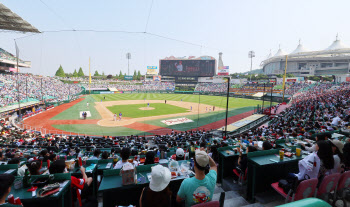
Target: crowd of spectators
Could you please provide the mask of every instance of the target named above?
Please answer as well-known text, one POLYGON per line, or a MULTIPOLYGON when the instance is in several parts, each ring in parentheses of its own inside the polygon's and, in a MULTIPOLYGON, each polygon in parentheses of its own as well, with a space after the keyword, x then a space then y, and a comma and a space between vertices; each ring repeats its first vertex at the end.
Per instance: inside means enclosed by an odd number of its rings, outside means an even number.
POLYGON ((227 83, 198 83, 195 88, 195 91, 206 92, 227 92, 227 83))
POLYGON ((25 102, 31 100, 40 100, 45 99, 46 101, 53 102, 68 100, 69 95, 73 95, 77 94, 81 92, 81 88, 79 85, 71 84, 66 84, 59 80, 51 77, 37 76, 26 74, 12 75, 14 74, 6 74, 2 73, 0 76, 0 108, 18 102, 18 96, 21 102, 25 102), (19 88, 19 94, 17 89, 19 88), (19 87, 17 85, 19 82, 19 87))
MULTIPOLYGON (((121 84, 103 83, 94 83, 90 84, 90 88, 105 88, 103 89, 111 88, 115 88, 120 91, 174 91, 175 89, 175 83, 173 82, 163 82, 154 81, 150 82, 142 82, 137 84, 132 82, 129 84, 121 84)), ((85 83, 81 85, 86 88, 89 88, 89 83, 85 83)))

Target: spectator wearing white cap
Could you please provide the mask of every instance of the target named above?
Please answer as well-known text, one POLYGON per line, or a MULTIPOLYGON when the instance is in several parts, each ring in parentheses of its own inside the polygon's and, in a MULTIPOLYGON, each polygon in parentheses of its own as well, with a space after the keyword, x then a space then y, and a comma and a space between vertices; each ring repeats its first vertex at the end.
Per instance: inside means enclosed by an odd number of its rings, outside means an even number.
POLYGON ((171 206, 171 194, 172 194, 169 187, 168 186, 170 182, 171 178, 171 173, 169 169, 161 165, 157 165, 152 168, 151 176, 152 178, 150 182, 149 187, 144 188, 140 197, 139 204, 140 207, 156 207, 171 206))
POLYGON ((333 153, 334 163, 334 167, 331 171, 331 173, 340 173, 341 171, 341 163, 343 163, 343 151, 344 145, 341 141, 337 140, 330 140, 330 143, 332 147, 333 153))
POLYGON ((217 167, 214 161, 205 151, 197 150, 194 157, 194 165, 195 175, 194 177, 185 179, 182 183, 178 192, 177 197, 177 202, 182 202, 180 201, 185 200, 185 206, 191 206, 196 204, 208 202, 212 200, 217 179, 217 167), (210 166, 209 174, 205 175, 205 171, 208 165, 210 166))
POLYGON ((176 151, 176 161, 183 160, 184 160, 184 150, 182 148, 178 148, 176 151))

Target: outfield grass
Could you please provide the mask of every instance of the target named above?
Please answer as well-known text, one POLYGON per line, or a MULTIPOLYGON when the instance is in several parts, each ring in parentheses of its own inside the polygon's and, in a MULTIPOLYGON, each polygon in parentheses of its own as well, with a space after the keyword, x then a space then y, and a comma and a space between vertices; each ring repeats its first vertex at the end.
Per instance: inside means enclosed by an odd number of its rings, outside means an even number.
POLYGON ((50 119, 53 120, 76 120, 81 119, 79 114, 81 110, 82 111, 90 111, 91 115, 91 117, 87 117, 87 119, 101 119, 101 117, 97 110, 95 108, 95 103, 93 103, 97 101, 90 96, 85 96, 85 99, 71 107, 57 115, 50 119), (89 102, 89 106, 87 109, 87 102, 89 102))
POLYGON ((143 107, 147 107, 146 103, 142 104, 138 104, 122 105, 116 105, 107 107, 112 113, 116 113, 118 115, 120 111, 122 113, 124 117, 135 118, 164 115, 169 114, 184 113, 189 111, 185 108, 180 107, 168 104, 160 103, 152 103, 151 102, 150 107, 156 108, 153 110, 140 110, 139 108, 143 107))
MULTIPOLYGON (((226 108, 226 96, 214 96, 204 95, 182 94, 171 94, 149 93, 135 93, 129 94, 107 94, 91 95, 97 101, 109 101, 132 100, 164 100, 179 101, 183 100, 185 102, 201 103, 204 104, 213 105, 217 107, 226 108)), ((239 108, 244 107, 261 105, 263 101, 259 100, 248 99, 229 97, 229 108, 239 108)), ((265 106, 269 102, 265 101, 265 106)))
MULTIPOLYGON (((185 117, 189 119, 193 120, 193 122, 186 123, 174 125, 169 126, 160 121, 164 120, 164 117, 163 119, 159 119, 143 121, 140 123, 144 123, 157 126, 174 129, 175 130, 186 131, 195 128, 203 126, 226 118, 226 111, 214 111, 216 112, 211 112, 202 114, 186 115, 185 117)), ((241 107, 243 108, 238 108, 230 109, 228 113, 228 117, 230 117, 244 113, 249 111, 254 110, 254 107, 241 107)), ((170 117, 166 119, 171 119, 175 118, 184 117, 185 116, 173 116, 175 117, 170 117)))

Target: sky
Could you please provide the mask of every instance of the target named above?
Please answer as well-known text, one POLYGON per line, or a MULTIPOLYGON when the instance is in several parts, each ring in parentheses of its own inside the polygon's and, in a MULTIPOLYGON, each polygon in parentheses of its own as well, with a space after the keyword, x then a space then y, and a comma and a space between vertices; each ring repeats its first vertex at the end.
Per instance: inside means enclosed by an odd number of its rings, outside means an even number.
POLYGON ((131 52, 130 71, 139 70, 145 75, 148 66, 158 66, 160 59, 171 56, 181 57, 210 55, 218 59, 218 53, 223 52, 223 64, 230 67, 230 73, 250 71, 250 60, 247 53, 251 50, 255 51, 256 56, 253 60, 253 69, 260 69, 260 64, 270 53, 275 54, 280 46, 285 51, 290 53, 297 47, 299 39, 308 50, 321 50, 327 48, 335 39, 337 33, 344 44, 350 45, 350 29, 348 25, 350 1, 330 0, 236 0, 178 0, 174 1, 166 0, 98 0, 1 0, 3 4, 40 30, 43 33, 30 36, 30 33, 8 32, 0 31, 0 47, 15 54, 14 38, 20 50, 20 59, 32 61, 32 67, 21 71, 36 74, 53 76, 61 64, 66 73, 71 73, 80 67, 88 74, 90 56, 92 75, 96 69, 100 73, 111 74, 128 73, 128 62, 126 58, 126 53, 131 52), (91 30, 73 32, 68 30, 91 30))

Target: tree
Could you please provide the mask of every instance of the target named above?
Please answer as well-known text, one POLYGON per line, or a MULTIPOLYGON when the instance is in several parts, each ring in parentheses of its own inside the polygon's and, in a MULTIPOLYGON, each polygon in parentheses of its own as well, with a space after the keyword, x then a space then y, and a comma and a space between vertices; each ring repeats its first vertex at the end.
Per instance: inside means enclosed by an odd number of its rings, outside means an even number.
POLYGON ((288 78, 297 77, 293 74, 287 73, 286 76, 288 78))
POLYGON ((318 81, 316 82, 320 81, 320 77, 318 76, 309 76, 308 79, 314 81, 318 81))
POLYGON ((73 75, 73 77, 78 77, 78 74, 75 68, 73 75))
POLYGON ((121 69, 118 77, 119 79, 123 79, 123 75, 121 69))
POLYGON ((56 72, 55 76, 62 77, 66 77, 66 76, 63 69, 61 65, 60 66, 56 72))
POLYGON ((102 73, 102 76, 105 76, 104 70, 102 73))
POLYGON ((80 66, 78 73, 79 78, 80 77, 84 77, 85 76, 83 71, 81 67, 80 66))
POLYGON ((142 75, 141 74, 139 69, 137 76, 137 80, 140 80, 142 75))
POLYGON ((94 74, 94 76, 100 76, 100 75, 97 70, 96 70, 94 74))

